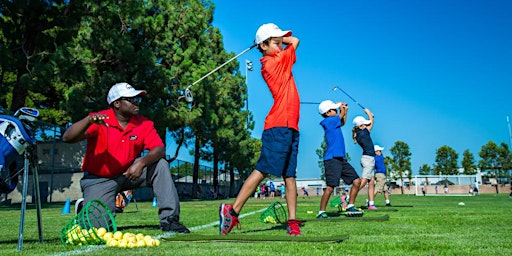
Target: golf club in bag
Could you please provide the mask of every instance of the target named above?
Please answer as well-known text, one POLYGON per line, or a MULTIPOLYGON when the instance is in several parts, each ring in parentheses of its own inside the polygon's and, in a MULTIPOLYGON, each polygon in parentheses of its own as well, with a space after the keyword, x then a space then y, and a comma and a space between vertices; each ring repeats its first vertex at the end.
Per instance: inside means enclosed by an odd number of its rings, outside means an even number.
POLYGON ((192 86, 198 83, 210 75, 229 63, 247 52, 253 48, 257 46, 257 44, 253 44, 248 48, 243 51, 230 59, 224 63, 214 69, 202 77, 198 79, 198 80, 187 86, 184 92, 184 96, 181 96, 180 99, 184 97, 186 102, 188 103, 192 103, 193 101, 193 95, 190 89, 192 86))
MULTIPOLYGON (((4 115, 0 115, 0 150, 0 193, 10 193, 15 189, 18 182, 18 174, 23 170, 23 179, 22 198, 20 220, 20 226, 18 238, 18 245, 17 250, 21 252, 23 240, 24 222, 25 217, 28 180, 32 147, 35 143, 33 132, 34 123, 39 115, 39 111, 33 108, 23 107, 18 110, 13 116, 4 115), (24 168, 16 173, 16 160, 19 155, 24 155, 24 168)), ((39 185, 37 169, 34 166, 33 173, 35 192, 35 198, 37 210, 38 229, 39 235, 39 241, 42 242, 41 205, 39 191, 39 185)))

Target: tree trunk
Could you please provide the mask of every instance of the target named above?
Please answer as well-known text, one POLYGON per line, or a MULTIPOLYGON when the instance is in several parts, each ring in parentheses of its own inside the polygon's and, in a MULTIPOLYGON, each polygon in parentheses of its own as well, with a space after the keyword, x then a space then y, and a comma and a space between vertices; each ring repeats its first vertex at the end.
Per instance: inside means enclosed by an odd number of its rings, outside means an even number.
POLYGON ((196 136, 195 141, 194 159, 193 174, 193 181, 192 188, 193 193, 192 198, 197 199, 201 194, 201 190, 198 184, 199 168, 200 148, 200 140, 198 136, 196 136))

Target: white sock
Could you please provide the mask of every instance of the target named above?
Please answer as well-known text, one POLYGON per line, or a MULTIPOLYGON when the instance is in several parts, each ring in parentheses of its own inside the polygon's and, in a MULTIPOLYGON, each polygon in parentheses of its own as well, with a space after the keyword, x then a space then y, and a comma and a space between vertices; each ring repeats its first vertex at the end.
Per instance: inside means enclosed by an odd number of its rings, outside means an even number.
POLYGON ((374 201, 369 201, 369 205, 373 205, 372 206, 374 205, 374 201))
POLYGON ((325 211, 320 210, 318 214, 319 215, 325 212, 325 211))
POLYGON ((348 204, 347 207, 347 209, 355 206, 353 205, 355 204, 348 204))
POLYGON ((390 202, 390 200, 386 200, 386 204, 389 204, 390 202))

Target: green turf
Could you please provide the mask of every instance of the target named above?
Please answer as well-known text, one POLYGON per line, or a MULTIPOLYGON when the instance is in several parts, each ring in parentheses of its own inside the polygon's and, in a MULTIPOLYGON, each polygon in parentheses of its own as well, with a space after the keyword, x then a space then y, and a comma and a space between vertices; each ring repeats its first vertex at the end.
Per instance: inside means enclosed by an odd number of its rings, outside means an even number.
MULTIPOLYGON (((242 230, 234 230, 228 235, 233 241, 220 242, 217 240, 200 242, 172 241, 161 239, 162 243, 159 247, 130 249, 110 248, 103 246, 63 246, 59 238, 59 231, 73 218, 73 214, 61 215, 63 204, 43 205, 43 243, 38 242, 36 210, 33 204, 28 206, 25 222, 24 242, 21 252, 17 252, 18 235, 20 216, 20 205, 0 206, 2 225, 0 236, 0 255, 119 255, 124 252, 133 255, 339 255, 423 255, 512 255, 512 200, 505 194, 488 194, 472 197, 426 197, 410 195, 391 195, 391 202, 397 211, 393 212, 366 211, 361 219, 389 215, 389 221, 313 221, 305 222, 302 231, 301 241, 310 239, 312 242, 290 242, 284 226, 261 223, 258 213, 241 218, 242 230), (347 238, 339 243, 324 243, 320 240, 334 237, 347 238), (240 239, 254 240, 246 243, 233 242, 240 239), (464 202, 465 206, 459 206, 458 202, 464 202)), ((218 226, 206 225, 218 221, 218 206, 220 202, 232 203, 232 199, 223 201, 187 201, 181 203, 181 221, 192 230, 192 234, 187 236, 206 239, 218 236, 218 226)), ((141 233, 153 236, 160 236, 164 234, 158 229, 157 209, 151 206, 151 202, 138 202, 139 211, 135 212, 135 205, 129 205, 126 209, 126 213, 119 214, 116 219, 118 230, 125 232, 141 233)), ((319 197, 312 196, 307 198, 298 197, 298 219, 313 219, 318 211, 319 197)), ((270 205, 272 201, 251 198, 244 208, 242 214, 264 209, 270 205)), ((357 200, 356 205, 363 204, 364 196, 357 200)), ((329 213, 338 210, 328 206, 329 213)), ((342 216, 333 218, 348 218, 342 216)))

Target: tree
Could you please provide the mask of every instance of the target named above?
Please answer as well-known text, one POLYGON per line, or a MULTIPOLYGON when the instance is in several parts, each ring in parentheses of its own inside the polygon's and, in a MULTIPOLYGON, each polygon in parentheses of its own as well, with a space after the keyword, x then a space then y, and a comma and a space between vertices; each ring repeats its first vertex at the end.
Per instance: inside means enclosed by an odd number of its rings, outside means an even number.
MULTIPOLYGON (((394 145, 390 151, 392 156, 389 170, 390 170, 390 176, 401 181, 402 184, 404 184, 403 180, 406 176, 410 181, 412 178, 412 173, 410 160, 411 154, 409 150, 409 146, 404 142, 400 141, 396 141, 394 145)), ((402 194, 404 193, 402 185, 401 190, 402 194)))
POLYGON ((434 174, 457 175, 458 173, 457 163, 458 155, 451 147, 444 145, 438 149, 436 153, 436 157, 434 167, 434 174))
POLYGON ((0 64, 0 106, 13 112, 23 106, 35 107, 40 110, 41 120, 61 124, 65 123, 70 120, 60 108, 60 104, 64 99, 64 91, 67 87, 65 76, 73 74, 69 71, 77 71, 81 68, 75 64, 63 61, 70 58, 64 49, 76 34, 82 12, 85 8, 82 1, 64 0, 37 0, 33 1, 1 1, 0 6, 0 64))
MULTIPOLYGON (((479 162, 479 166, 482 171, 490 171, 494 174, 494 178, 498 181, 501 176, 502 178, 505 174, 505 171, 510 169, 512 167, 511 154, 506 143, 501 142, 500 146, 496 145, 494 142, 490 141, 487 144, 482 146, 479 155, 481 159, 479 162)), ((498 185, 496 185, 496 192, 499 193, 498 185)))
POLYGON ((477 165, 476 165, 474 156, 470 151, 466 149, 463 153, 463 158, 461 162, 462 168, 463 166, 464 172, 462 173, 469 175, 473 175, 477 173, 477 165))
POLYGON ((432 174, 432 170, 430 166, 426 164, 423 164, 419 169, 419 174, 422 175, 430 175, 432 174))

